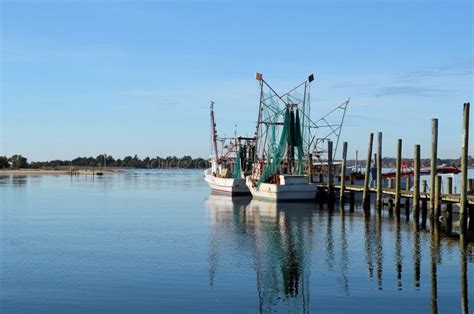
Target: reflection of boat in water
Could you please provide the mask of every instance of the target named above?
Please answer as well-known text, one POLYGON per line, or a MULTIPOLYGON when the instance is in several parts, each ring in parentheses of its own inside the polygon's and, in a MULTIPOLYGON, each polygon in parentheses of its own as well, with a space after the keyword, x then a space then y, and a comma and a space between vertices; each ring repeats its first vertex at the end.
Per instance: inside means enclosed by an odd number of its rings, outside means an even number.
POLYGON ((256 274, 256 293, 259 304, 258 312, 309 312, 309 282, 312 241, 312 213, 316 206, 312 203, 281 203, 260 201, 255 199, 245 205, 245 201, 241 198, 236 200, 212 195, 207 199, 206 205, 210 211, 213 229, 213 234, 209 259, 210 269, 211 285, 215 285, 214 278, 218 268, 219 244, 224 236, 230 237, 242 251, 242 243, 246 243, 245 250, 251 252, 254 259, 256 274), (234 233, 229 234, 232 229, 234 233))
POLYGON ((211 168, 205 170, 204 175, 205 180, 213 191, 221 193, 226 193, 234 195, 245 194, 251 194, 245 183, 245 176, 249 171, 252 163, 254 138, 237 137, 231 138, 217 138, 216 125, 214 115, 213 102, 211 102, 211 126, 213 153, 214 156, 211 159, 211 168), (218 146, 220 142, 220 151, 218 146))
POLYGON ((208 197, 206 201, 206 206, 210 211, 211 215, 212 215, 224 212, 231 213, 235 210, 240 209, 244 209, 249 204, 251 200, 251 196, 237 196, 231 197, 230 195, 226 195, 218 193, 211 193, 208 197))

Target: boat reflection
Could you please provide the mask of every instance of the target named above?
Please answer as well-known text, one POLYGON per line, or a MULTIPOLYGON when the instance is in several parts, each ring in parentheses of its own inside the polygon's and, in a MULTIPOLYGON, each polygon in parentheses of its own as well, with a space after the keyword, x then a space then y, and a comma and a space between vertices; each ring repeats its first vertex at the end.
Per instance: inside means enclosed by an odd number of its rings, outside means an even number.
MULTIPOLYGON (((256 271, 256 287, 260 312, 288 311, 309 312, 309 290, 310 260, 313 236, 312 231, 312 214, 316 204, 300 203, 278 203, 261 201, 253 199, 246 207, 243 199, 233 199, 223 196, 211 195, 206 202, 215 232, 220 228, 220 223, 236 229, 241 237, 248 237, 256 271)), ((217 262, 216 251, 216 234, 211 242, 210 257, 210 280, 212 285, 217 262)))

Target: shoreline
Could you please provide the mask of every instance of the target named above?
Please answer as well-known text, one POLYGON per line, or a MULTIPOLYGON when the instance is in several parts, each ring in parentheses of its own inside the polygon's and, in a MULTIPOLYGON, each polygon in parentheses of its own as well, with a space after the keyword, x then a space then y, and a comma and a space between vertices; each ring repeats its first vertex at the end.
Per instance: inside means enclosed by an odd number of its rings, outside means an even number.
POLYGON ((94 175, 98 172, 102 172, 104 174, 115 174, 124 172, 120 169, 91 170, 85 169, 75 170, 75 173, 71 174, 70 170, 57 170, 35 169, 2 169, 0 172, 0 177, 5 176, 29 176, 29 175, 33 176, 38 175, 36 176, 45 175, 94 175))

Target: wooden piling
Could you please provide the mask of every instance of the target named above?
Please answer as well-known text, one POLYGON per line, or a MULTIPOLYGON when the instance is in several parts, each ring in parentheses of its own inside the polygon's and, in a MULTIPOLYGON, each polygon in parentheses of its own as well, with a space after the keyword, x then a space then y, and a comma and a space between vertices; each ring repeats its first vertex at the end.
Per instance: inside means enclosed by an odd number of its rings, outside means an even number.
POLYGON ((377 135, 378 140, 377 153, 376 165, 377 169, 377 180, 376 184, 377 188, 377 197, 376 195, 377 208, 381 208, 382 200, 382 132, 378 132, 378 137, 377 135))
MULTIPOLYGON (((448 232, 450 232, 452 228, 452 204, 448 202, 446 205, 446 228, 448 232)), ((447 186, 446 193, 448 194, 452 194, 453 192, 453 177, 449 176, 451 177, 447 177, 447 186)))
POLYGON ((395 190, 396 188, 395 195, 395 208, 397 212, 399 211, 400 203, 400 199, 401 179, 401 165, 402 145, 402 139, 398 139, 397 146, 396 170, 396 175, 395 190))
MULTIPOLYGON (((421 219, 422 226, 424 226, 426 225, 427 213, 427 201, 425 196, 422 201, 422 221, 421 219)), ((422 182, 422 190, 424 195, 426 196, 427 194, 427 182, 428 181, 424 180, 422 182)))
MULTIPOLYGON (((468 206, 467 197, 467 183, 468 161, 468 155, 469 133, 469 119, 470 103, 464 103, 463 114, 463 128, 462 143, 461 166, 461 180, 460 203, 460 225, 463 232, 466 228, 467 222, 467 210, 468 206)), ((474 221, 474 212, 472 209, 469 214, 471 222, 474 221)))
POLYGON ((437 159, 438 137, 438 119, 433 117, 432 122, 432 127, 431 148, 431 152, 430 185, 430 208, 432 215, 433 213, 435 197, 435 180, 437 173, 437 159))
POLYGON ((332 200, 334 196, 334 186, 333 167, 333 143, 332 141, 328 141, 328 190, 328 196, 330 200, 332 200))
POLYGON ((441 195, 442 197, 441 191, 442 177, 439 175, 437 176, 436 177, 434 189, 435 190, 434 209, 434 217, 432 217, 434 222, 437 222, 439 219, 441 211, 441 195))
POLYGON ((364 185, 364 186, 362 202, 364 207, 368 207, 370 200, 369 184, 371 160, 372 155, 373 137, 373 133, 369 133, 368 144, 367 156, 366 165, 364 185))
POLYGON ((388 183, 388 187, 389 189, 393 188, 393 186, 392 182, 393 182, 392 178, 389 178, 387 179, 388 183))
POLYGON ((470 193, 474 192, 474 179, 468 179, 467 192, 470 193))
MULTIPOLYGON (((352 212, 354 211, 355 199, 355 194, 354 190, 350 190, 350 212, 352 212)), ((351 175, 350 178, 350 184, 353 185, 355 183, 355 179, 353 175, 351 175)))
POLYGON ((405 190, 408 192, 410 191, 411 183, 411 176, 409 175, 408 174, 405 178, 405 182, 406 182, 405 186, 405 190))
POLYGON ((468 179, 468 192, 474 192, 474 179, 468 179))
POLYGON ((419 205, 420 193, 419 195, 420 189, 420 145, 415 145, 414 148, 414 176, 413 197, 413 212, 414 218, 416 223, 418 223, 419 217, 419 205))
POLYGON ((345 181, 346 172, 346 168, 347 150, 348 142, 343 142, 342 161, 341 171, 340 188, 340 202, 342 203, 344 200, 345 185, 346 179, 345 181))

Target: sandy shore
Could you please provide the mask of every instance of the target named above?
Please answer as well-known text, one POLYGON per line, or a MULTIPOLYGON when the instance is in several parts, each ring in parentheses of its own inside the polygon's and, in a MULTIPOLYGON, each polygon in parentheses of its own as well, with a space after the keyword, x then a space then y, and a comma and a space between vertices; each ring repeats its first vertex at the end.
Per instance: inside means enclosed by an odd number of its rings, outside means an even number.
MULTIPOLYGON (((50 175, 70 175, 70 172, 65 170, 56 170, 34 169, 2 169, 0 172, 0 176, 27 176, 50 175)), ((79 175, 92 175, 93 173, 102 172, 105 174, 110 174, 123 172, 119 169, 115 169, 99 170, 87 170, 77 170, 79 175)))

